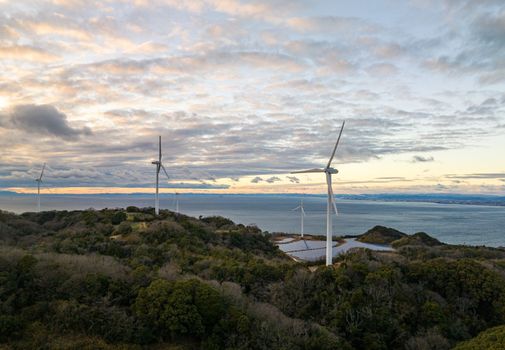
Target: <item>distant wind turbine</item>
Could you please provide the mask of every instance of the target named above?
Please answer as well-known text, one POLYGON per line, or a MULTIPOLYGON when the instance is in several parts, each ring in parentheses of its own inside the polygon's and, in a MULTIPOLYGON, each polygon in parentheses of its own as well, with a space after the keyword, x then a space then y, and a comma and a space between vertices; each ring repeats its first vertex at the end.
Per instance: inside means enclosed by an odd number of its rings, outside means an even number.
POLYGON ((338 170, 331 167, 331 163, 335 155, 342 133, 345 124, 344 120, 337 140, 330 158, 325 168, 319 169, 312 169, 300 171, 292 172, 293 174, 300 173, 326 173, 327 191, 328 196, 327 203, 327 212, 326 253, 326 266, 332 265, 332 211, 334 210, 336 215, 338 215, 338 211, 335 202, 332 186, 332 174, 337 174, 338 170))
POLYGON ((40 212, 41 207, 40 192, 40 188, 42 181, 43 174, 45 169, 46 163, 44 163, 39 177, 34 180, 37 182, 37 212, 40 212))
POLYGON ((156 184, 155 205, 155 214, 159 216, 159 174, 161 169, 162 169, 169 180, 169 176, 165 168, 162 163, 161 139, 161 136, 159 136, 159 156, 157 161, 152 161, 151 163, 155 165, 156 165, 156 184))
POLYGON ((303 200, 302 198, 300 205, 295 208, 292 209, 292 211, 298 210, 298 209, 300 210, 301 220, 301 231, 300 229, 301 234, 301 238, 305 237, 304 236, 304 216, 306 215, 304 209, 303 204, 303 200))

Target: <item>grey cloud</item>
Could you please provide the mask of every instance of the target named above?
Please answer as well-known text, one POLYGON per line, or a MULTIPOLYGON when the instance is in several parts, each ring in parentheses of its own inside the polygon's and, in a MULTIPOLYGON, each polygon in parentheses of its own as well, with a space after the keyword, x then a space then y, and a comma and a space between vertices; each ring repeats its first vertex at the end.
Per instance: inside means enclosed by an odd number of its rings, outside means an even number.
POLYGON ((482 105, 495 105, 497 104, 497 100, 494 98, 490 98, 486 99, 486 100, 482 102, 482 105))
POLYGON ((445 185, 438 183, 434 188, 434 190, 439 191, 443 191, 449 189, 449 187, 445 185))
POLYGON ((87 127, 79 128, 73 128, 69 123, 66 115, 58 111, 54 106, 48 105, 18 105, 6 114, 9 119, 9 123, 12 127, 33 133, 40 133, 59 137, 70 140, 74 140, 83 135, 91 135, 92 133, 91 129, 87 127))
POLYGON ((287 176, 287 179, 292 183, 299 183, 300 181, 298 177, 294 176, 287 176))
POLYGON ((163 184, 162 187, 165 188, 175 188, 196 189, 227 189, 231 186, 224 184, 218 184, 220 185, 215 184, 201 183, 202 184, 186 183, 181 182, 179 183, 175 183, 163 184))
POLYGON ((476 20, 475 25, 476 30, 479 37, 483 41, 497 45, 501 47, 505 46, 505 13, 501 13, 487 14, 482 15, 476 20))
POLYGON ((481 103, 476 105, 472 105, 467 108, 464 112, 465 114, 476 115, 482 115, 486 114, 488 115, 492 115, 499 110, 500 107, 497 100, 494 98, 487 98, 481 103))
POLYGON ((445 47, 449 47, 448 42, 458 45, 462 49, 447 51, 441 49, 443 53, 439 53, 423 62, 425 67, 436 70, 443 71, 452 75, 460 75, 475 76, 481 84, 495 84, 505 81, 505 68, 503 64, 505 58, 505 10, 502 4, 501 12, 496 5, 489 2, 482 1, 482 6, 476 6, 470 2, 466 2, 464 6, 454 8, 454 15, 461 20, 453 22, 454 27, 450 34, 445 33, 440 37, 444 37, 445 47))
POLYGON ((265 180, 268 183, 274 183, 282 180, 280 178, 276 176, 273 176, 265 180))
POLYGON ((264 181, 264 179, 258 176, 257 176, 251 180, 251 183, 258 183, 264 181))
POLYGON ((446 176, 447 178, 464 179, 505 179, 505 173, 475 173, 471 174, 465 174, 461 175, 455 174, 450 174, 446 176))
POLYGON ((434 161, 434 157, 432 156, 427 157, 416 155, 414 157, 413 155, 412 161, 413 163, 424 162, 432 162, 434 161))

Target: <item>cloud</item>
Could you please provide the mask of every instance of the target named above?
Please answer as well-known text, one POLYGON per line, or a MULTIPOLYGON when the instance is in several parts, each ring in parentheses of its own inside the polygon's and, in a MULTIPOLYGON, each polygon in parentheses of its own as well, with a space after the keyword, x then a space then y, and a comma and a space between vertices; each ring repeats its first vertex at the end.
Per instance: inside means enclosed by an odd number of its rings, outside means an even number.
POLYGON ((464 179, 505 179, 505 172, 499 172, 497 173, 481 173, 465 174, 461 175, 455 174, 450 174, 446 176, 447 178, 464 179))
POLYGON ((286 24, 293 29, 303 32, 308 32, 312 31, 319 32, 346 33, 355 35, 359 33, 370 33, 378 31, 380 28, 379 26, 362 19, 354 17, 326 16, 321 16, 319 17, 293 17, 286 20, 286 24))
POLYGON ((296 1, 279 0, 271 1, 260 0, 252 1, 228 0, 207 0, 208 4, 212 7, 214 11, 225 13, 231 16, 251 19, 252 18, 263 21, 271 22, 275 24, 282 22, 284 15, 296 7, 296 1))
POLYGON ((369 74, 375 76, 381 77, 385 77, 392 76, 396 74, 398 70, 396 66, 390 63, 377 63, 372 65, 366 69, 369 74))
POLYGON ((273 176, 265 180, 268 183, 274 183, 282 180, 280 178, 276 176, 273 176))
POLYGON ((258 183, 264 181, 264 179, 258 176, 255 177, 249 182, 254 183, 258 183))
POLYGON ((437 183, 435 187, 434 185, 434 190, 437 191, 444 191, 449 189, 450 187, 447 186, 439 183, 438 184, 437 183))
POLYGON ((476 29, 476 33, 480 39, 487 43, 490 43, 501 47, 505 46, 505 12, 503 11, 500 13, 489 13, 483 14, 477 18, 474 24, 476 29))
MULTIPOLYGON (((178 183, 174 183, 164 184, 160 187, 167 188, 175 188, 194 189, 228 189, 230 186, 226 184, 217 184, 199 183, 201 184, 189 183, 180 182, 178 183)), ((136 186, 138 185, 133 185, 136 186)))
POLYGON ((424 162, 432 162, 434 161, 434 157, 432 156, 427 157, 416 155, 412 157, 412 161, 413 163, 424 162))
POLYGON ((299 183, 300 181, 298 177, 294 176, 286 176, 288 180, 292 183, 299 183))
POLYGON ((46 50, 30 46, 24 45, 11 45, 9 46, 0 46, 0 59, 17 60, 24 60, 38 62, 51 62, 57 60, 58 56, 48 52, 46 50))
POLYGON ((74 140, 83 135, 91 135, 92 133, 91 129, 87 127, 80 128, 73 128, 69 123, 66 115, 58 111, 54 106, 48 105, 18 105, 6 114, 9 119, 9 125, 14 128, 26 131, 32 133, 40 133, 48 135, 55 136, 70 140, 74 140))
POLYGON ((70 28, 66 26, 54 23, 41 22, 37 22, 24 22, 36 35, 52 35, 67 36, 75 39, 84 40, 89 40, 91 37, 88 32, 77 28, 70 28))
POLYGON ((449 6, 453 19, 449 24, 448 31, 444 31, 440 34, 438 42, 444 45, 446 49, 440 48, 429 58, 425 60, 424 65, 427 69, 432 69, 447 73, 452 76, 462 75, 476 79, 481 84, 498 84, 505 81, 505 68, 503 64, 505 57, 505 7, 497 2, 489 1, 460 1, 461 6, 449 6))
POLYGON ((430 161, 429 152, 488 145, 505 127, 503 88, 482 88, 481 82, 500 83, 505 75, 502 29, 503 2, 490 0, 453 2, 418 8, 407 2, 401 9, 377 3, 377 12, 348 11, 332 1, 313 3, 283 0, 203 0, 189 1, 165 0, 97 3, 95 7, 85 8, 83 0, 59 0, 22 6, 6 1, 0 16, 0 108, 6 110, 0 119, 0 148, 5 149, 0 172, 11 176, 0 184, 15 183, 17 176, 41 161, 33 155, 42 153, 55 170, 62 171, 59 183, 113 184, 111 177, 120 185, 151 184, 153 169, 150 162, 156 155, 156 137, 161 134, 167 169, 176 181, 224 178, 236 188, 261 173, 256 182, 266 186, 275 174, 285 182, 297 183, 298 178, 283 175, 293 170, 324 166, 336 139, 342 118, 348 121, 334 165, 352 164, 361 170, 369 160, 386 161, 403 154, 407 173, 419 166, 408 163, 430 161), (404 21, 390 22, 405 10, 416 11, 429 22, 404 21), (201 175, 192 176, 185 168, 201 175), (33 138, 34 134, 51 137, 33 138), (429 62, 438 69, 428 69, 429 62))

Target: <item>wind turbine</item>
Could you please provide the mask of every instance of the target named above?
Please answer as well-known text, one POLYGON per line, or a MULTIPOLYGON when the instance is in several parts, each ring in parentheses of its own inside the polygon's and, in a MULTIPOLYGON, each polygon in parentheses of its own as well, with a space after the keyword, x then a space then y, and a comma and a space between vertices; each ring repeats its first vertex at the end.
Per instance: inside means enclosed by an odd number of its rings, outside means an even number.
POLYGON ((169 179, 168 173, 162 163, 161 141, 161 136, 159 136, 159 156, 157 161, 152 161, 151 163, 155 165, 156 165, 156 183, 155 204, 155 215, 159 215, 159 173, 162 168, 164 172, 168 179, 169 179))
POLYGON ((295 208, 292 209, 292 211, 294 211, 300 209, 301 219, 301 238, 305 237, 304 236, 304 216, 306 215, 304 209, 303 204, 303 200, 302 198, 300 205, 295 208))
POLYGON ((328 196, 327 203, 327 215, 326 246, 326 266, 332 265, 332 211, 334 210, 336 215, 338 215, 338 211, 335 202, 332 186, 332 174, 337 174, 338 170, 331 167, 331 163, 335 155, 342 133, 345 123, 345 119, 342 124, 340 132, 332 153, 330 158, 325 168, 317 169, 312 169, 292 172, 293 174, 300 173, 326 173, 327 192, 328 196))
POLYGON ((34 180, 37 182, 37 212, 40 212, 41 207, 40 194, 40 188, 42 181, 43 174, 45 169, 46 163, 44 163, 39 177, 34 180))
POLYGON ((177 192, 175 192, 175 211, 178 215, 179 211, 179 193, 177 192))

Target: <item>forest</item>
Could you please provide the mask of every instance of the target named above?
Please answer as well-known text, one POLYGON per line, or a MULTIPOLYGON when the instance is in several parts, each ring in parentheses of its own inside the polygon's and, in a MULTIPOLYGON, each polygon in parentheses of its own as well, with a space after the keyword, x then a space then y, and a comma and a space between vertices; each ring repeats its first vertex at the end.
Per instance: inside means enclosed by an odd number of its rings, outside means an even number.
POLYGON ((276 233, 263 232, 258 227, 240 225, 222 217, 190 217, 163 209, 156 217, 152 208, 129 207, 125 209, 82 210, 16 214, 0 211, 0 349, 308 349, 401 349, 412 350, 435 349, 505 349, 505 249, 444 244, 424 233, 407 235, 395 230, 376 227, 359 238, 364 241, 393 244, 395 252, 375 252, 359 249, 335 258, 333 266, 327 268, 322 262, 298 263, 282 253, 274 243, 276 233))

